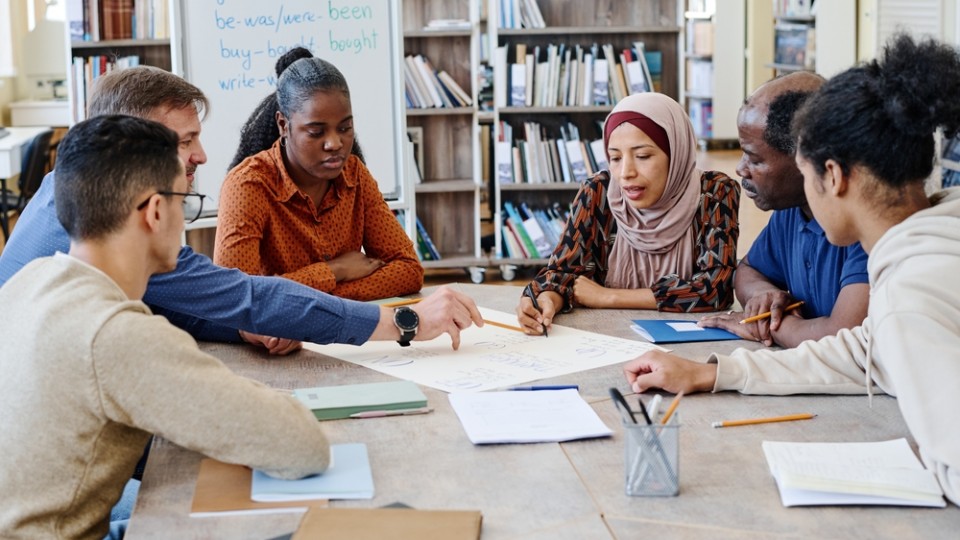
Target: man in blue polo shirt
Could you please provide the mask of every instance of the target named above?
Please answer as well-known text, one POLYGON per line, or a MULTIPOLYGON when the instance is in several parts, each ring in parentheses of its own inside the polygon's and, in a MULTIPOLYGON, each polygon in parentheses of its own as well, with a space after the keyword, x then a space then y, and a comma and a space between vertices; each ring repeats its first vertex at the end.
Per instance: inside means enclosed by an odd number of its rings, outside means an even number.
POLYGON ((806 98, 825 82, 820 76, 807 72, 799 72, 772 80, 759 87, 745 102, 738 113, 738 133, 743 155, 736 171, 742 178, 743 191, 761 210, 775 210, 770 220, 737 268, 734 290, 745 311, 704 318, 701 325, 725 328, 745 338, 786 347, 795 347, 804 340, 820 338, 861 324, 866 316, 869 293, 866 254, 858 243, 847 247, 835 247, 828 242, 823 230, 813 217, 803 192, 803 178, 795 162, 796 141, 792 138, 790 125, 794 115, 806 98), (770 311, 771 317, 753 323, 739 324, 742 319, 770 311), (786 307, 803 300, 801 308, 785 311, 786 307))
MULTIPOLYGON (((444 287, 417 305, 400 312, 370 304, 341 299, 279 277, 250 276, 238 270, 222 268, 185 246, 180 251, 175 271, 152 276, 143 299, 155 313, 163 315, 199 340, 237 342, 242 340, 265 347, 276 355, 299 349, 300 342, 361 344, 368 340, 427 340, 448 332, 455 348, 459 347, 459 331, 474 323, 483 324, 473 300, 460 293, 444 287), (411 320, 410 308, 419 315, 415 325, 411 320)), ((180 154, 191 186, 196 168, 207 160, 200 142, 200 116, 208 106, 207 99, 198 88, 175 75, 157 68, 141 66, 112 72, 99 78, 90 98, 89 115, 124 114, 157 121, 176 132, 180 140, 180 154)), ((8 243, 0 254, 0 287, 32 259, 69 251, 69 237, 57 219, 53 196, 56 171, 47 176, 19 219, 8 243)))

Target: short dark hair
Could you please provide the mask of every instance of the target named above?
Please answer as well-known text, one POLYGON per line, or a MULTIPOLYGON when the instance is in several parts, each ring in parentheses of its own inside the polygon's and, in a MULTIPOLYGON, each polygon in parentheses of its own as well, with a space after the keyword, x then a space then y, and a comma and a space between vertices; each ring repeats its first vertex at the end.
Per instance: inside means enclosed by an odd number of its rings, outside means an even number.
POLYGON ((783 154, 792 155, 796 152, 796 140, 792 133, 791 125, 796 113, 807 99, 812 95, 813 91, 787 91, 775 97, 770 103, 763 135, 764 141, 773 149, 783 154))
POLYGON ((81 240, 98 239, 120 229, 137 203, 135 199, 147 191, 170 191, 173 183, 183 166, 178 155, 178 137, 175 132, 156 122, 125 115, 104 115, 80 122, 70 129, 58 146, 56 166, 55 196, 57 217, 72 239, 81 240))
POLYGON ((794 135, 799 138, 799 153, 810 162, 820 176, 826 173, 826 160, 835 160, 846 173, 856 164, 865 167, 882 183, 897 191, 909 184, 923 182, 932 171, 934 160, 934 131, 941 126, 948 137, 956 133, 960 123, 960 58, 953 47, 928 38, 917 42, 910 35, 899 33, 885 45, 883 57, 849 69, 828 80, 822 88, 803 105, 794 122, 794 135))
POLYGON ((145 118, 155 110, 164 107, 179 109, 194 106, 201 117, 209 108, 209 102, 201 90, 177 75, 156 67, 148 66, 137 66, 110 72, 98 78, 91 93, 88 108, 88 117, 111 114, 122 114, 145 118))

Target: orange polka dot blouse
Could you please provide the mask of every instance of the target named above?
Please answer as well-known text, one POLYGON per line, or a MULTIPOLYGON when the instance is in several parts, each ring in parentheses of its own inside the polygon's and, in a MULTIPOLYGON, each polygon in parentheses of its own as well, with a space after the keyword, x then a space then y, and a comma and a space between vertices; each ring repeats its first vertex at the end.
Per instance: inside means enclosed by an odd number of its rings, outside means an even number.
POLYGON ((382 197, 377 183, 363 163, 353 154, 347 160, 340 177, 335 181, 318 205, 299 189, 285 169, 279 144, 248 158, 229 172, 221 188, 214 259, 215 264, 239 269, 249 274, 282 276, 336 296, 357 300, 368 300, 409 294, 419 291, 423 284, 423 269, 418 260, 412 243, 382 197), (367 255, 384 261, 385 265, 366 277, 338 283, 325 261, 362 248, 367 255))

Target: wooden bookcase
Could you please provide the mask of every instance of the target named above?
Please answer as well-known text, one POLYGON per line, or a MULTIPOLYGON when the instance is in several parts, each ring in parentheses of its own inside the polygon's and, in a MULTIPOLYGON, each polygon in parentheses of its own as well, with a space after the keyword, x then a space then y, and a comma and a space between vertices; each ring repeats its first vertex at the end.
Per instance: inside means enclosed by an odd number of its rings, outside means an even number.
POLYGON ((715 0, 687 0, 687 9, 684 14, 685 23, 684 76, 684 103, 689 113, 701 147, 736 145, 737 139, 736 116, 745 96, 745 60, 746 0, 722 0, 721 10, 717 8, 715 0))
MULTIPOLYGON (((681 58, 680 42, 682 38, 681 7, 676 0, 614 0, 603 2, 573 2, 565 0, 537 0, 546 28, 502 29, 493 24, 488 29, 491 48, 508 45, 508 55, 512 55, 517 43, 526 44, 527 53, 537 46, 544 48, 552 44, 580 45, 588 48, 593 44, 611 44, 616 51, 631 47, 634 42, 643 41, 646 51, 660 51, 662 58, 660 91, 680 101, 679 67, 681 58)), ((502 228, 505 202, 542 207, 558 203, 567 208, 580 185, 576 182, 518 183, 501 183, 493 179, 495 245, 490 261, 491 265, 499 265, 504 279, 511 280, 518 266, 543 266, 547 258, 509 258, 504 255, 503 245, 506 240, 502 228)), ((598 127, 612 109, 613 105, 580 105, 574 106, 523 107, 495 106, 493 113, 495 137, 499 135, 501 121, 513 127, 514 139, 523 138, 523 123, 529 121, 538 122, 549 133, 558 131, 560 124, 570 122, 578 127, 581 139, 590 140, 603 138, 598 127)), ((489 0, 489 20, 496 21, 500 0, 489 0)))
POLYGON ((427 58, 436 70, 446 71, 472 98, 472 104, 468 107, 407 109, 406 120, 408 127, 423 130, 421 182, 415 185, 416 201, 413 210, 442 257, 439 261, 422 261, 425 268, 467 268, 475 281, 480 283, 487 260, 480 248, 480 203, 483 184, 480 177, 481 165, 479 155, 477 93, 475 77, 478 68, 480 32, 478 0, 403 0, 403 56, 420 54, 427 58), (425 30, 431 20, 462 19, 469 22, 469 28, 444 30, 425 30))

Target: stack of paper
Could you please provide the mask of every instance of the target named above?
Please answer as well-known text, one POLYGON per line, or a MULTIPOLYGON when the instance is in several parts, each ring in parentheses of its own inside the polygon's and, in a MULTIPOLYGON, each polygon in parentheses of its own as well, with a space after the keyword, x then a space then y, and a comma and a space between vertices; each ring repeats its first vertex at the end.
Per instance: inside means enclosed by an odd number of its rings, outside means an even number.
POLYGON ((550 391, 515 391, 468 393, 453 393, 448 397, 470 440, 475 444, 553 442, 608 436, 613 433, 605 426, 596 413, 580 396, 576 389, 550 391))
POLYGON ((374 495, 374 486, 366 446, 362 443, 331 445, 331 465, 324 473, 297 480, 284 480, 271 477, 259 470, 253 470, 251 490, 251 500, 261 502, 296 501, 318 499, 371 499, 374 495))
POLYGON ((906 440, 902 439, 868 443, 797 443, 764 441, 762 446, 771 471, 777 482, 784 506, 825 505, 852 505, 857 504, 942 507, 946 506, 941 489, 933 473, 925 469, 911 450, 906 440))
POLYGON ((408 381, 393 381, 391 382, 359 384, 299 389, 294 391, 294 395, 309 408, 313 411, 318 420, 326 420, 348 418, 352 414, 369 411, 409 409, 427 407, 427 398, 415 383, 408 381))

